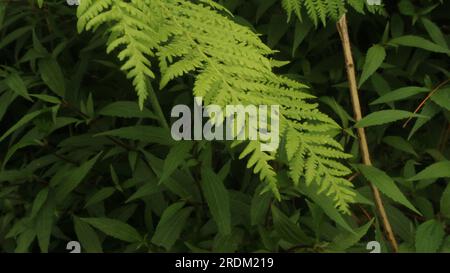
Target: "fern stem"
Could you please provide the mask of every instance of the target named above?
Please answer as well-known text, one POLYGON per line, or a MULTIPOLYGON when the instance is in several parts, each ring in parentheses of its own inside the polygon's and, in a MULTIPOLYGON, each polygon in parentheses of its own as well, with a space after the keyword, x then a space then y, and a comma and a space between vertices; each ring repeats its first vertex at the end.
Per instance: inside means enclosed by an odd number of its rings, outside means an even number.
MULTIPOLYGON (((358 91, 355 71, 353 58, 351 50, 350 38, 349 37, 346 15, 344 14, 338 22, 337 24, 337 28, 340 35, 345 57, 347 75, 350 89, 352 104, 356 121, 362 120, 362 113, 358 91)), ((398 245, 390 223, 378 188, 370 182, 369 183, 374 196, 374 200, 388 240, 394 252, 398 252, 398 245)), ((368 144, 364 128, 357 128, 358 132, 361 151, 363 163, 366 165, 372 165, 368 144)))
POLYGON ((166 119, 163 112, 158 99, 156 95, 156 93, 151 84, 151 83, 148 84, 149 88, 149 92, 148 90, 150 101, 152 105, 153 110, 158 117, 160 125, 166 129, 168 129, 170 128, 166 119))

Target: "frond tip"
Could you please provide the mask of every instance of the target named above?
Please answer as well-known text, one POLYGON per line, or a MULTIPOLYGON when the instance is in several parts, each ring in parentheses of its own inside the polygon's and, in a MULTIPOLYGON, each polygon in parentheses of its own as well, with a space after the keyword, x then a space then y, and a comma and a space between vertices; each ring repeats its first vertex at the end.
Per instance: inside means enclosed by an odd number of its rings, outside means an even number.
MULTIPOLYGON (((339 160, 349 157, 342 151, 342 147, 326 132, 338 126, 333 120, 319 111, 317 105, 307 101, 315 98, 304 92, 304 84, 273 74, 272 63, 268 57, 273 51, 264 44, 257 35, 248 28, 235 23, 218 12, 226 12, 221 6, 209 0, 197 2, 186 0, 83 0, 78 10, 78 29, 95 29, 102 25, 108 27, 108 52, 117 50, 119 59, 124 63, 121 68, 133 82, 141 107, 147 96, 149 79, 154 78, 149 57, 156 57, 161 71, 161 89, 172 80, 188 73, 195 76, 193 93, 199 97, 203 97, 206 105, 280 105, 279 136, 286 139, 286 150, 288 150, 290 175, 295 184, 302 180, 306 183, 316 183, 320 189, 333 199, 336 206, 343 212, 348 212, 348 206, 354 196, 351 183, 342 178, 350 172, 339 160)), ((282 199, 277 184, 277 174, 270 162, 277 158, 277 153, 262 150, 263 140, 248 141, 240 157, 249 159, 247 167, 252 169, 275 195, 278 199, 282 199)), ((284 5, 299 15, 300 11, 298 6, 292 6, 301 0, 283 1, 284 5)), ((311 2, 324 2, 321 0, 307 0, 311 2)))

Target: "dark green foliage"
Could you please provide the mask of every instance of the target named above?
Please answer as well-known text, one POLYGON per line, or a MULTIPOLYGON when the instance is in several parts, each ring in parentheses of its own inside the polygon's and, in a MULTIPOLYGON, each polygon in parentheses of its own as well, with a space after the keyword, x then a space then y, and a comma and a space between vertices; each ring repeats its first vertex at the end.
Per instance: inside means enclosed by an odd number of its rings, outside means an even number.
MULTIPOLYGON (((387 1, 383 7, 367 6, 364 0, 279 0, 165 1, 173 13, 154 13, 155 17, 135 24, 134 39, 115 44, 127 20, 95 16, 117 4, 112 0, 86 0, 79 9, 57 0, 0 1, 0 252, 65 252, 67 241, 80 241, 83 252, 248 252, 252 251, 309 252, 366 252, 366 242, 378 240, 384 251, 389 251, 367 182, 372 181, 380 190, 401 251, 408 252, 450 252, 450 48, 450 3, 446 1, 387 1), (170 135, 170 109, 177 104, 191 105, 193 94, 206 96, 208 103, 226 104, 234 101, 228 95, 232 92, 243 103, 276 102, 285 107, 281 145, 278 153, 262 153, 253 141, 240 146, 223 141, 174 142, 170 135), (347 11, 364 119, 354 123, 341 44, 334 22, 347 11), (186 51, 186 47, 205 46, 195 25, 196 21, 184 15, 192 11, 212 19, 197 29, 220 27, 224 36, 233 34, 247 44, 236 45, 234 39, 220 39, 234 55, 251 54, 240 67, 232 67, 232 58, 223 58, 217 36, 210 55, 204 56, 196 51, 186 51), (374 167, 362 166, 356 127, 366 127, 374 167), (211 70, 214 63, 223 70, 221 77, 233 84, 234 89, 215 89, 221 96, 211 96, 212 88, 205 85, 216 74, 211 70), (314 114, 302 113, 301 121, 315 119, 321 127, 300 130, 294 115, 303 109, 313 109, 314 114), (242 85, 259 81, 269 87, 263 99, 257 101, 253 89, 242 85), (192 42, 183 38, 187 31, 174 23, 178 17, 191 28, 192 42), (252 66, 251 77, 232 71, 252 66), (92 32, 77 32, 94 26, 98 27, 92 32), (148 34, 159 26, 157 36, 148 34)), ((158 6, 159 0, 134 0, 140 10, 158 6)), ((121 3, 122 15, 135 13, 131 6, 121 3)))

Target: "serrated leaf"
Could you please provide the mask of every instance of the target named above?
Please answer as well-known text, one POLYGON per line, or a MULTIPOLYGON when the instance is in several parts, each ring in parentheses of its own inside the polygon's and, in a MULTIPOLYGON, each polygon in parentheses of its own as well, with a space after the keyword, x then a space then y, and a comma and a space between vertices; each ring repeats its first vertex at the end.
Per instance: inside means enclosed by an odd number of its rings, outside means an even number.
POLYGON ((326 215, 344 229, 349 232, 354 232, 350 226, 335 206, 333 202, 329 197, 324 194, 316 194, 319 190, 319 186, 317 184, 313 183, 307 186, 305 183, 300 183, 298 186, 301 192, 308 197, 322 208, 326 215))
POLYGON ((155 232, 152 238, 151 242, 157 245, 162 246, 169 251, 178 239, 182 231, 185 227, 186 220, 187 220, 193 209, 189 207, 184 208, 184 202, 179 202, 170 206, 164 211, 158 224, 155 232))
POLYGON ((360 128, 373 126, 380 125, 393 122, 399 120, 412 117, 418 117, 422 118, 423 116, 406 111, 400 110, 382 110, 380 111, 374 112, 366 116, 354 125, 356 126, 354 127, 360 128))
POLYGON ((445 234, 445 232, 442 224, 435 220, 430 220, 424 223, 423 223, 417 228, 415 238, 415 243, 416 251, 420 253, 436 253, 440 247, 443 241, 445 234))
POLYGON ((91 228, 91 226, 79 218, 75 216, 73 219, 74 219, 74 229, 81 246, 84 249, 89 253, 102 253, 103 251, 100 240, 99 239, 97 234, 94 229, 91 228))
POLYGON ((58 98, 54 96, 51 96, 43 94, 30 94, 31 97, 34 97, 42 101, 54 104, 60 104, 61 102, 62 101, 58 98))
POLYGON ((429 89, 424 87, 410 86, 406 87, 400 88, 399 89, 391 91, 388 93, 380 97, 371 103, 369 104, 373 105, 392 102, 405 99, 415 95, 429 91, 429 89))
POLYGON ((418 155, 415 151, 413 145, 401 137, 397 136, 388 136, 384 138, 383 137, 383 142, 401 151, 412 154, 416 156, 418 156, 418 155))
POLYGON ((307 20, 306 20, 302 22, 299 20, 296 21, 294 36, 294 39, 292 49, 292 56, 294 57, 297 50, 303 41, 313 28, 311 21, 307 20))
POLYGON ((52 201, 48 199, 41 209, 36 218, 36 233, 38 240, 39 247, 42 252, 48 252, 48 248, 50 243, 50 239, 54 221, 54 206, 52 201))
POLYGON ((272 204, 272 215, 275 229, 280 237, 289 242, 293 244, 302 244, 306 245, 312 242, 311 238, 307 237, 303 230, 293 222, 275 206, 272 204))
POLYGON ((262 225, 270 207, 271 199, 272 201, 272 196, 269 192, 263 193, 261 193, 261 189, 262 190, 264 186, 262 184, 256 189, 251 202, 250 213, 251 221, 251 225, 262 225))
POLYGON ((23 232, 20 235, 17 240, 17 244, 15 249, 14 252, 17 253, 25 253, 29 251, 29 248, 35 239, 36 237, 36 231, 33 229, 28 229, 23 232))
POLYGON ((431 100, 440 106, 450 111, 450 88, 445 88, 437 90, 431 97, 431 100))
POLYGON ((328 247, 330 249, 337 251, 342 251, 346 250, 356 244, 362 239, 364 235, 366 235, 369 229, 372 225, 374 220, 373 219, 364 225, 355 229, 353 233, 348 232, 338 235, 328 247))
POLYGON ((410 181, 422 180, 429 179, 434 179, 446 177, 450 177, 450 161, 445 160, 447 161, 443 161, 432 164, 416 175, 408 179, 410 181))
POLYGON ((101 154, 101 152, 90 160, 84 163, 79 167, 75 168, 71 173, 67 175, 66 179, 57 187, 56 192, 56 197, 59 203, 65 199, 69 193, 75 189, 83 180, 89 172, 91 170, 101 154))
POLYGON ((36 196, 36 197, 33 202, 32 211, 30 215, 30 218, 34 218, 37 214, 41 208, 44 204, 47 199, 48 194, 49 192, 48 188, 43 188, 36 196))
POLYGON ((136 229, 129 225, 125 223, 118 220, 107 218, 81 218, 79 219, 86 223, 101 231, 107 235, 123 241, 131 243, 135 243, 142 242, 142 238, 136 229))
POLYGON ((189 153, 193 146, 193 142, 187 141, 181 141, 171 148, 164 162, 163 169, 160 179, 160 183, 164 182, 179 166, 181 166, 190 155, 189 153))
POLYGON ((446 188, 444 191, 440 200, 440 211, 443 216, 449 218, 450 220, 450 183, 448 183, 446 188))
POLYGON ((421 20, 432 40, 437 44, 444 48, 448 48, 448 45, 444 36, 444 35, 438 26, 426 17, 421 17, 421 20))
POLYGON ((127 199, 126 203, 130 202, 137 199, 151 195, 157 193, 161 191, 161 188, 157 183, 153 182, 147 182, 146 184, 142 186, 131 196, 127 199))
POLYGON ((25 83, 18 73, 12 72, 5 80, 6 85, 10 88, 10 90, 16 93, 22 97, 30 101, 32 101, 32 100, 28 92, 27 87, 25 83))
POLYGON ((432 42, 419 36, 410 35, 406 35, 404 36, 398 37, 391 40, 390 41, 389 43, 397 45, 410 47, 414 47, 437 53, 444 53, 449 54, 450 50, 432 42))
POLYGON ((85 208, 98 203, 108 198, 114 193, 116 189, 113 187, 106 187, 101 189, 94 194, 86 201, 85 208))
POLYGON ((133 140, 143 141, 149 143, 155 143, 163 145, 173 145, 175 142, 168 131, 163 128, 151 126, 144 126, 138 125, 140 126, 125 127, 113 130, 100 133, 95 135, 96 137, 103 136, 111 136, 133 140))
POLYGON ((230 198, 229 193, 225 187, 222 180, 218 175, 214 173, 211 169, 207 168, 207 169, 202 170, 202 177, 201 184, 204 195, 205 198, 212 216, 217 225, 219 232, 223 235, 229 235, 231 232, 231 221, 230 198))
POLYGON ((372 166, 365 165, 359 164, 358 168, 366 179, 372 183, 383 193, 395 201, 405 206, 418 214, 421 214, 411 203, 400 190, 397 186, 393 179, 384 172, 372 166))
POLYGON ((99 112, 100 115, 107 116, 127 118, 148 118, 157 120, 158 119, 156 115, 146 108, 140 109, 137 102, 129 101, 118 101, 110 104, 101 109, 99 112))
POLYGON ((0 138, 0 142, 1 142, 14 132, 21 127, 25 125, 32 120, 41 114, 49 110, 47 109, 43 109, 41 110, 35 111, 27 114, 24 116, 15 124, 3 134, 0 138))
POLYGON ((15 29, 14 31, 10 32, 5 36, 3 36, 0 42, 0 49, 1 49, 6 46, 12 42, 16 40, 29 31, 33 29, 33 26, 26 26, 15 29))
POLYGON ((423 108, 420 113, 421 115, 425 117, 426 118, 417 119, 415 123, 408 136, 408 140, 424 125, 428 122, 436 115, 441 111, 440 107, 433 103, 427 103, 423 108))
POLYGON ((360 88, 368 78, 381 66, 383 62, 386 57, 386 52, 384 47, 380 45, 376 44, 377 45, 374 45, 368 50, 361 77, 358 85, 360 88))
POLYGON ((50 89, 52 91, 60 97, 64 97, 66 90, 64 76, 62 72, 61 68, 56 60, 52 58, 45 59, 41 59, 39 62, 39 69, 41 77, 44 82, 50 89))

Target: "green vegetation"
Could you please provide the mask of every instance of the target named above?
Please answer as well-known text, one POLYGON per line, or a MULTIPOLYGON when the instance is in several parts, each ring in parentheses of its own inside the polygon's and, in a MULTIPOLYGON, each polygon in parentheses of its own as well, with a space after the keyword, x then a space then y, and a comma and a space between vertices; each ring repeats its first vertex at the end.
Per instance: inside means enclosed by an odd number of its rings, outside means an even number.
POLYGON ((379 241, 383 252, 450 252, 450 31, 450 2, 418 0, 387 1, 385 6, 370 5, 363 0, 81 0, 78 8, 60 0, 0 1, 0 252, 64 252, 68 241, 80 241, 83 252, 366 252, 368 241, 379 241), (170 133, 172 107, 179 104, 192 105, 193 96, 203 97, 205 105, 280 105, 280 146, 276 152, 261 150, 264 140, 241 141, 174 141, 170 133))

